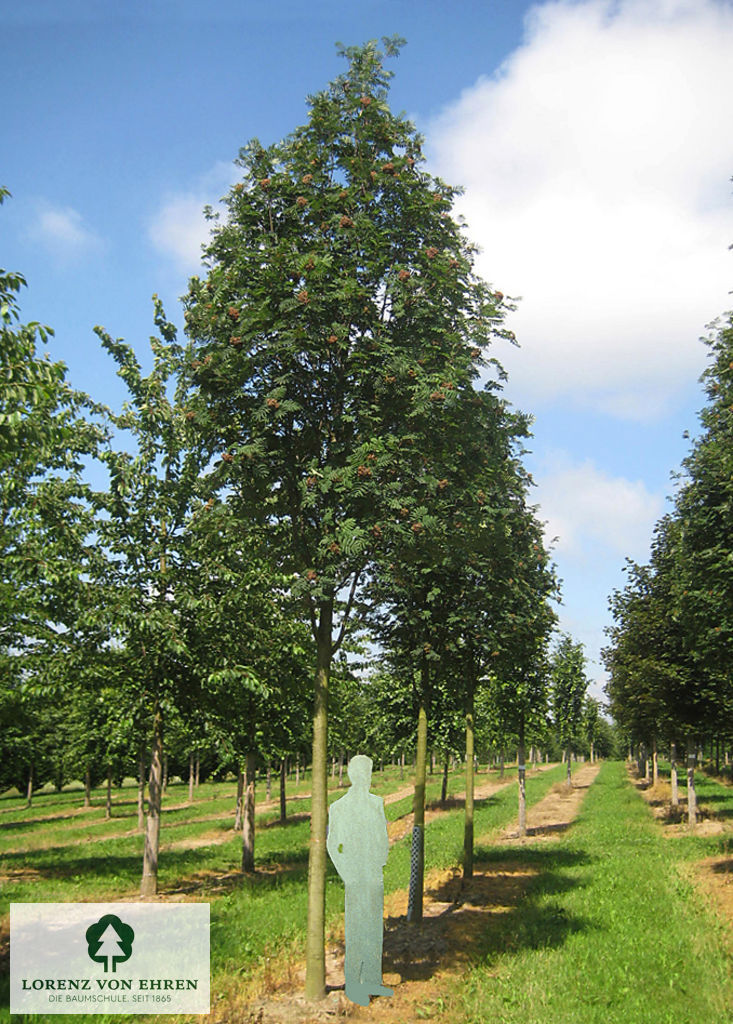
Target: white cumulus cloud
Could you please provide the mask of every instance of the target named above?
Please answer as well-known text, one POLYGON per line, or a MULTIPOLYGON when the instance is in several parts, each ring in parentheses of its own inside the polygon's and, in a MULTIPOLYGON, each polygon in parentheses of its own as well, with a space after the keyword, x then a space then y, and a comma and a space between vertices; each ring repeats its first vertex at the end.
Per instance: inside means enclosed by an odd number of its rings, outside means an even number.
POLYGON ((204 175, 196 187, 188 191, 171 192, 162 200, 158 209, 152 217, 148 226, 148 236, 156 250, 171 261, 176 270, 186 273, 194 273, 201 267, 201 247, 208 241, 212 225, 204 216, 204 207, 209 206, 216 210, 219 200, 235 177, 236 169, 232 164, 220 162, 204 175))
POLYGON ((101 241, 97 234, 86 225, 81 214, 73 208, 56 206, 46 202, 41 202, 38 207, 28 229, 28 235, 35 243, 40 245, 54 258, 63 262, 77 259, 100 247, 101 241))
POLYGON ((733 240, 733 209, 730 180, 733 169, 733 4, 716 0, 561 0, 532 7, 526 19, 524 42, 495 74, 481 79, 435 120, 429 133, 432 165, 446 180, 466 185, 459 207, 467 219, 469 235, 482 249, 478 270, 506 294, 523 297, 510 321, 522 348, 502 356, 521 405, 564 400, 622 417, 642 420, 662 414, 678 390, 696 379, 705 361, 698 339, 708 321, 729 307, 733 264, 727 247, 733 240))
POLYGON ((664 511, 664 497, 649 491, 643 481, 611 476, 590 460, 574 461, 566 454, 557 453, 548 459, 546 471, 536 476, 537 489, 533 497, 539 504, 539 518, 546 522, 545 535, 550 542, 556 537, 555 553, 566 561, 591 567, 610 560, 617 563, 627 556, 642 562, 647 560, 653 527, 664 511))

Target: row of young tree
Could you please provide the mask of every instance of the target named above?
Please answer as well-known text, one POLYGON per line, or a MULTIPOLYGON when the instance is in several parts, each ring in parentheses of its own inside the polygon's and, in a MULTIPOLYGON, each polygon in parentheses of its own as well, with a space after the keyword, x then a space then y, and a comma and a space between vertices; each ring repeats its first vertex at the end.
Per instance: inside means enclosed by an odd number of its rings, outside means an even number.
POLYGON ((142 894, 156 890, 166 734, 177 753, 214 749, 219 769, 244 769, 245 870, 254 868, 254 788, 257 758, 274 764, 302 753, 312 772, 306 995, 317 999, 325 993, 324 931, 328 760, 363 747, 385 758, 414 752, 416 772, 410 919, 421 919, 425 781, 428 746, 461 754, 466 764, 465 873, 472 872, 473 775, 476 750, 517 740, 521 830, 527 745, 547 747, 548 683, 554 678, 559 743, 570 748, 584 714, 583 650, 566 636, 549 655, 558 585, 529 494, 530 480, 520 460, 529 422, 502 398, 503 369, 489 350, 496 338, 514 339, 504 326, 507 302, 473 273, 475 252, 451 212, 457 191, 425 171, 421 139, 409 121, 390 112, 384 55, 395 56, 399 42, 385 39, 385 53, 375 44, 344 50, 348 71, 310 101, 309 121, 275 146, 252 142, 239 153, 240 179, 225 196, 226 218, 214 217, 202 277, 192 277, 184 302, 187 341, 183 345, 156 298, 150 372, 146 374, 131 347, 97 327, 129 396, 117 414, 70 388, 62 365, 36 355, 49 329, 19 322, 19 274, 0 275, 3 389, 0 411, 0 613, 0 725, 8 764, 26 764, 31 787, 55 736, 66 737, 79 773, 127 771, 149 748, 142 894), (92 487, 87 469, 93 460, 104 469, 105 486, 92 487))
POLYGON ((672 510, 656 524, 648 565, 627 564, 628 581, 624 589, 614 593, 610 602, 615 624, 609 629, 610 643, 604 653, 609 679, 607 690, 613 717, 624 728, 631 746, 642 744, 642 761, 650 757, 656 770, 658 748, 663 745, 671 761, 673 804, 678 804, 677 770, 681 751, 686 753, 689 823, 696 823, 694 771, 702 743, 712 737, 728 748, 733 734, 729 726, 733 704, 733 676, 730 653, 733 636, 733 346, 733 315, 729 314, 714 325, 706 339, 709 361, 702 378, 707 402, 699 415, 701 429, 682 464, 672 510))

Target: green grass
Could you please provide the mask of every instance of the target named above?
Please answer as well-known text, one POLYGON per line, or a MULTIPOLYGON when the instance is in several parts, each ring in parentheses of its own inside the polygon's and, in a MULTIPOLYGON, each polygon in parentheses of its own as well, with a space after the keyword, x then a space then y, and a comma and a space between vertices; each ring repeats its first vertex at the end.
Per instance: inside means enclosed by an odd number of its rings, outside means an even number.
POLYGON ((683 835, 680 840, 664 837, 643 801, 628 782, 623 764, 607 762, 588 794, 576 825, 562 840, 541 846, 479 850, 486 860, 534 866, 539 871, 526 896, 511 913, 494 920, 484 939, 480 959, 452 994, 451 1018, 466 1024, 491 1021, 495 1024, 698 1024, 730 1020, 733 1004, 729 951, 724 940, 724 928, 709 911, 679 865, 707 854, 720 843, 683 835))
MULTIPOLYGON (((234 835, 226 843, 189 850, 162 850, 159 881, 162 891, 190 883, 189 897, 212 902, 212 1002, 226 993, 264 957, 303 952, 307 910, 306 893, 309 821, 293 819, 285 826, 258 827, 256 857, 260 872, 251 879, 238 874, 242 840, 234 835)), ((0 835, 4 835, 7 850, 4 867, 31 867, 39 874, 32 880, 7 882, 2 893, 2 910, 6 914, 8 902, 38 901, 95 900, 136 897, 142 856, 141 836, 115 837, 79 845, 77 818, 54 819, 49 815, 69 806, 68 794, 44 794, 48 799, 30 810, 45 819, 42 830, 49 848, 14 854, 38 829, 27 816, 5 832, 1 825, 13 825, 21 814, 0 815, 0 835)), ((427 825, 426 869, 452 866, 461 859, 463 814, 457 810, 427 825)), ((509 772, 505 773, 507 788, 476 804, 476 836, 509 823, 516 813, 516 788, 509 772)), ((174 829, 176 839, 210 830, 217 822, 197 822, 195 817, 221 802, 230 809, 227 828, 231 827, 231 796, 219 798, 214 787, 190 808, 165 813, 162 841, 167 842, 171 816, 189 814, 189 822, 174 829)), ((385 887, 388 892, 406 886, 409 879, 410 836, 393 846, 385 873, 385 887)), ((343 912, 343 886, 330 865, 327 880, 327 920, 330 927, 337 924, 343 912)), ((536 802, 565 771, 559 767, 528 777, 528 803, 536 802)), ((401 780, 398 771, 375 774, 373 790, 385 795, 412 783, 408 776, 401 780)), ((410 796, 385 807, 388 820, 395 820, 412 809, 410 796)), ((441 775, 428 777, 427 802, 439 800, 441 775)), ((449 775, 449 795, 461 791, 465 784, 462 772, 449 775)), ((289 801, 289 814, 309 810, 309 800, 289 801)), ((498 781, 498 773, 481 773, 476 782, 498 781)), ((329 794, 331 801, 344 794, 335 788, 329 794)), ((169 790, 169 804, 180 802, 169 790)), ((3 996, 7 1007, 7 979, 3 996)), ((79 793, 73 797, 78 807, 79 793)), ((95 1019, 104 1024, 103 1015, 95 1019)))

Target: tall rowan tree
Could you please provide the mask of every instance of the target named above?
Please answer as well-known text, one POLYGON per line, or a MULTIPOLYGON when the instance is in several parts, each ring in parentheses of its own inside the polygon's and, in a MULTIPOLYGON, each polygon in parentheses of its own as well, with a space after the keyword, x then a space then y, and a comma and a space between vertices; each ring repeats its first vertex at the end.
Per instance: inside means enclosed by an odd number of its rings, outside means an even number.
POLYGON ((322 92, 309 98, 309 120, 279 144, 265 147, 255 140, 240 152, 241 179, 226 196, 227 217, 215 227, 204 257, 209 267, 205 280, 191 279, 186 305, 192 385, 191 408, 214 461, 213 484, 239 487, 242 519, 256 519, 270 532, 282 569, 292 574, 292 593, 304 604, 316 644, 313 731, 313 788, 309 861, 306 995, 318 999, 326 993, 324 951, 327 712, 330 665, 385 527, 407 507, 406 528, 422 523, 420 502, 400 500, 400 477, 420 459, 433 409, 450 402, 453 391, 476 374, 482 350, 499 327, 501 301, 472 272, 474 252, 450 212, 457 191, 424 171, 420 137, 408 120, 391 112, 386 101, 391 74, 383 67, 383 57, 396 55, 400 42, 386 39, 383 53, 376 43, 343 50, 349 69, 322 92))

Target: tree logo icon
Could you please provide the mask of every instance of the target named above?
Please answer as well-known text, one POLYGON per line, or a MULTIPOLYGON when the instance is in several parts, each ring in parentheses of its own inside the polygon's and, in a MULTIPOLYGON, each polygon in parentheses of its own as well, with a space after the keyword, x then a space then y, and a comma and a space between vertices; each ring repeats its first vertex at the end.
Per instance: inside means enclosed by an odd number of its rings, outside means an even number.
POLYGON ((115 972, 117 962, 125 962, 132 955, 132 945, 135 938, 133 928, 124 923, 116 915, 108 914, 101 917, 99 921, 89 927, 86 932, 86 939, 88 946, 88 954, 91 960, 104 965, 105 972, 115 972))

